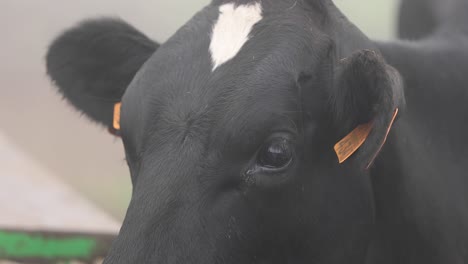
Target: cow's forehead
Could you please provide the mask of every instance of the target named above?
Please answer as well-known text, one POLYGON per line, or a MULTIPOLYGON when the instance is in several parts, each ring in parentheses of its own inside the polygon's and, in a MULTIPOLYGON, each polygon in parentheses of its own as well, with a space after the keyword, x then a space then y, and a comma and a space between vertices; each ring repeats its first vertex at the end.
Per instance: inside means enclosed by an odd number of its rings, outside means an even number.
MULTIPOLYGON (((283 38, 271 39, 275 41, 285 40, 290 34, 300 35, 306 30, 305 34, 314 34, 316 22, 323 14, 313 13, 304 1, 288 0, 275 1, 271 0, 237 0, 233 1, 216 1, 198 13, 184 26, 164 45, 157 52, 173 55, 176 49, 179 55, 192 53, 192 57, 200 58, 204 55, 210 55, 212 62, 212 70, 240 54, 247 42, 252 39, 262 40, 258 36, 260 28, 262 33, 266 31, 278 37, 282 34, 283 38), (286 23, 289 28, 285 28, 286 23)), ((257 50, 261 50, 262 46, 257 46, 257 50)), ((294 42, 290 38, 288 42, 294 42)))
POLYGON ((210 53, 213 64, 213 71, 219 66, 228 61, 237 55, 249 38, 253 27, 255 24, 262 20, 262 6, 260 2, 254 2, 237 6, 233 3, 222 4, 219 8, 219 16, 214 24, 211 36, 210 49, 210 53))
POLYGON ((150 105, 139 112, 147 112, 148 120, 155 114, 161 115, 165 112, 178 112, 184 115, 195 112, 201 112, 211 105, 219 105, 220 101, 229 108, 233 107, 229 103, 242 101, 246 98, 256 97, 273 105, 275 100, 282 100, 285 92, 297 93, 292 84, 299 73, 301 67, 310 62, 311 54, 321 52, 312 48, 318 37, 312 30, 312 23, 308 17, 303 17, 299 4, 294 1, 220 1, 209 6, 200 12, 161 47, 145 65, 132 84, 129 90, 130 94, 139 94, 141 105, 150 105), (283 95, 267 98, 268 92, 276 93, 283 95))
MULTIPOLYGON (((309 27, 309 33, 311 33, 313 23, 308 15, 312 14, 303 1, 291 0, 274 1, 270 0, 236 0, 234 1, 221 1, 213 8, 220 14, 214 21, 210 35, 210 45, 209 49, 213 65, 213 70, 237 56, 249 39, 255 37, 255 25, 270 24, 270 30, 280 30, 281 25, 286 23, 290 26, 296 22, 296 27, 309 27), (308 12, 300 12, 306 10, 308 12)), ((299 30, 296 34, 302 34, 299 30)))

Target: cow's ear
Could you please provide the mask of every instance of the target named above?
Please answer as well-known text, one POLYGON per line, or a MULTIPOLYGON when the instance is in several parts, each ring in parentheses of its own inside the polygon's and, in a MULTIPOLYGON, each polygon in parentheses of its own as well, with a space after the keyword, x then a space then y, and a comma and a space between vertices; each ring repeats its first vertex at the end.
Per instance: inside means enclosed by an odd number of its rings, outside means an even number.
POLYGON ((158 48, 158 44, 151 40, 131 26, 123 21, 117 19, 103 18, 83 22, 61 34, 51 45, 46 56, 47 73, 57 86, 61 94, 75 107, 93 120, 112 128, 114 104, 120 101, 127 87, 143 64, 158 48))
POLYGON ((332 95, 332 101, 334 117, 334 124, 342 140, 334 146, 340 163, 344 162, 353 155, 362 167, 368 168, 377 156, 384 144, 397 115, 401 114, 405 107, 405 102, 403 82, 401 77, 397 70, 387 64, 381 55, 374 51, 366 50, 361 50, 346 58, 341 60, 335 72, 335 80, 332 95))

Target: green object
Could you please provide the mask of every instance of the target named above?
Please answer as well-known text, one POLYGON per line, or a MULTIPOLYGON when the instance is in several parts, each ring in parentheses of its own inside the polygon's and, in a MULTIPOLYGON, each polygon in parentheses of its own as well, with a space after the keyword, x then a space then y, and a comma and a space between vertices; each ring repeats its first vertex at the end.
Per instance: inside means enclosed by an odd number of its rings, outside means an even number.
POLYGON ((43 231, 0 230, 0 260, 7 260, 22 263, 38 263, 42 264, 59 263, 68 263, 71 261, 78 261, 81 263, 97 263, 105 257, 116 235, 112 234, 94 234, 70 233, 43 231))
POLYGON ((40 235, 30 235, 25 233, 9 232, 4 232, 0 231, 0 258, 30 258, 59 259, 64 258, 75 259, 86 259, 91 257, 96 246, 97 242, 93 239, 80 237, 60 238, 47 238, 40 235))

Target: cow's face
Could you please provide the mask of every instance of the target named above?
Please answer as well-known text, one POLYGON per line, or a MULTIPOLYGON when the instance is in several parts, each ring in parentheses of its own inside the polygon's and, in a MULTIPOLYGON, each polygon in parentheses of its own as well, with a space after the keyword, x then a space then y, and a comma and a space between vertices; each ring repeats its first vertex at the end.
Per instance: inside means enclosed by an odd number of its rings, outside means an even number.
MULTIPOLYGON (((367 248, 373 219, 371 182, 365 169, 383 143, 394 111, 402 97, 398 76, 374 51, 360 51, 340 61, 347 48, 342 48, 335 33, 343 30, 329 10, 333 5, 300 1, 239 1, 235 4, 215 0, 160 47, 121 21, 109 20, 89 21, 67 32, 55 41, 48 54, 48 71, 66 97, 76 106, 98 122, 111 126, 113 103, 122 100, 121 133, 134 186, 133 195, 122 230, 108 258, 107 263, 303 263, 333 263, 345 260, 349 263, 362 263, 367 248), (332 147, 358 124, 372 121, 373 130, 360 150, 345 163, 339 164, 332 147)), ((370 44, 356 31, 355 42, 362 48, 370 44)))

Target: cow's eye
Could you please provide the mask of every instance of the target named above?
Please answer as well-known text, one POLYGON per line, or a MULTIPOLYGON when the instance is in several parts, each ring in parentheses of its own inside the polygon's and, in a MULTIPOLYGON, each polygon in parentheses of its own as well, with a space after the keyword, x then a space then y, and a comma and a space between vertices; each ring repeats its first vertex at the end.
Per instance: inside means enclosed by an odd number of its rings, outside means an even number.
POLYGON ((257 165, 267 169, 274 170, 282 169, 286 167, 290 164, 293 157, 293 147, 289 140, 282 138, 278 138, 269 142, 262 147, 259 152, 257 158, 257 165))

